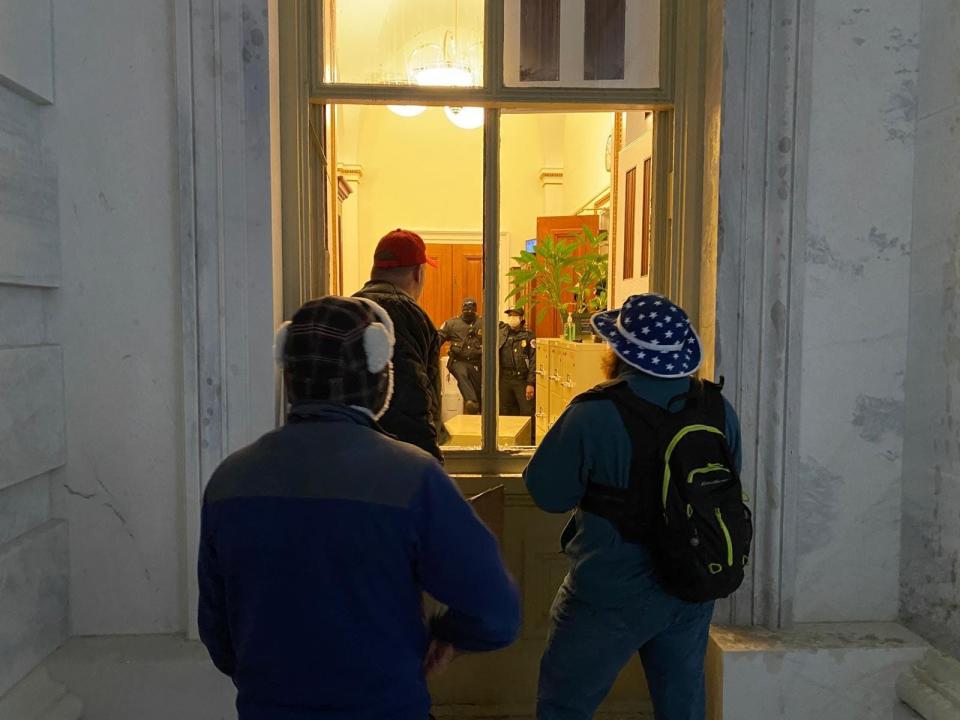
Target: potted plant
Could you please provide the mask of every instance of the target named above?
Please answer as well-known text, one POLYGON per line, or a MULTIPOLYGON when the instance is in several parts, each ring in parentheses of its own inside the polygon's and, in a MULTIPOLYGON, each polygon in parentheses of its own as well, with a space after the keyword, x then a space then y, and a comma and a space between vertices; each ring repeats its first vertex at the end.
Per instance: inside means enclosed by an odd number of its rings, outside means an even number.
POLYGON ((606 236, 606 231, 594 234, 586 227, 577 236, 556 239, 550 234, 537 244, 536 252, 523 251, 513 259, 514 267, 507 272, 513 286, 506 299, 514 298, 515 304, 523 306, 541 305, 536 315, 539 322, 551 308, 560 313, 561 318, 566 319, 568 313, 573 313, 575 323, 579 317, 590 314, 606 306, 607 257, 599 251, 606 236))
POLYGON ((573 319, 582 340, 591 340, 595 337, 589 323, 590 318, 594 313, 607 308, 607 290, 608 256, 601 252, 601 247, 607 236, 606 230, 595 235, 585 226, 580 243, 587 249, 580 257, 574 276, 575 281, 572 290, 574 296, 575 306, 573 319))

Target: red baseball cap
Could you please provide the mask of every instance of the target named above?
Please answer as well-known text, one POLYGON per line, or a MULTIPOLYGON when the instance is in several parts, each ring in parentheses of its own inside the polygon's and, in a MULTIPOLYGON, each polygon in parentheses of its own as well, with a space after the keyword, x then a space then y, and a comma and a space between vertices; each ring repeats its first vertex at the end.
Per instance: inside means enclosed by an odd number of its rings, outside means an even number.
POLYGON ((374 255, 374 268, 387 268, 408 267, 426 264, 436 268, 439 264, 427 256, 425 244, 422 238, 413 232, 399 228, 388 233, 378 242, 374 255))

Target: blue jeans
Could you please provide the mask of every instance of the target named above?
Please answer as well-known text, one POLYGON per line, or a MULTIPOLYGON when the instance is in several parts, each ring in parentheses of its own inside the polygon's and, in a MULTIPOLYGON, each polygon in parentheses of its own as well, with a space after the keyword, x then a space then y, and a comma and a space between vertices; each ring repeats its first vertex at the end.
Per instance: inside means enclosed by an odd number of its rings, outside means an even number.
POLYGON ((635 607, 620 609, 601 609, 579 600, 562 586, 551 608, 551 627, 540 669, 537 720, 589 720, 609 692, 619 673, 635 652, 639 652, 649 686, 657 720, 703 720, 705 713, 704 661, 713 603, 691 604, 672 597, 657 589, 635 607))

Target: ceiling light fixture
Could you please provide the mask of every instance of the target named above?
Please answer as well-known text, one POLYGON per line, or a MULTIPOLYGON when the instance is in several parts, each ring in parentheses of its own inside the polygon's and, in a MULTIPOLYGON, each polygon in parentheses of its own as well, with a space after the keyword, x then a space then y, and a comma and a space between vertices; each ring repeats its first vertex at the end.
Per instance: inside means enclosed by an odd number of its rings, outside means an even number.
POLYGON ((484 123, 484 109, 481 107, 445 107, 444 111, 448 119, 455 125, 460 128, 468 130, 481 127, 484 123))
POLYGON ((404 117, 414 117, 419 115, 426 110, 426 106, 406 105, 387 105, 389 110, 399 116, 404 117))

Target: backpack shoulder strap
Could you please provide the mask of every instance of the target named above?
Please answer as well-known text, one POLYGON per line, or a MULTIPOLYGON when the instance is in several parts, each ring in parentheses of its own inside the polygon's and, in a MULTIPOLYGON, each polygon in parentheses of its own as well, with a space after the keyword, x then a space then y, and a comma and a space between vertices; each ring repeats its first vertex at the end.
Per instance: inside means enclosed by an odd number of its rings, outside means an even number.
POLYGON ((661 424, 667 413, 660 407, 637 396, 630 388, 628 383, 621 378, 598 385, 573 399, 570 404, 590 401, 607 400, 614 404, 631 435, 636 428, 638 421, 650 428, 656 428, 661 424))
POLYGON ((722 394, 722 385, 716 384, 709 381, 691 381, 697 383, 699 387, 699 397, 702 404, 702 412, 709 423, 726 434, 726 409, 722 394))

